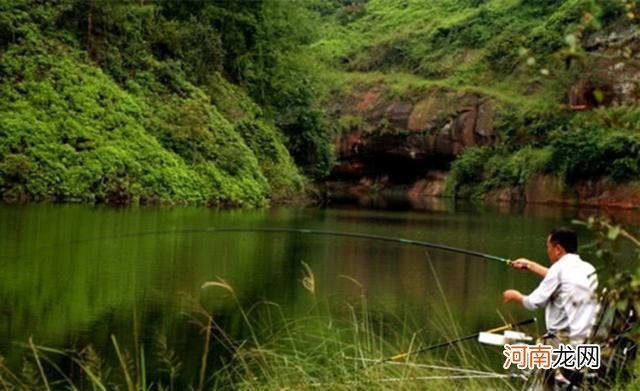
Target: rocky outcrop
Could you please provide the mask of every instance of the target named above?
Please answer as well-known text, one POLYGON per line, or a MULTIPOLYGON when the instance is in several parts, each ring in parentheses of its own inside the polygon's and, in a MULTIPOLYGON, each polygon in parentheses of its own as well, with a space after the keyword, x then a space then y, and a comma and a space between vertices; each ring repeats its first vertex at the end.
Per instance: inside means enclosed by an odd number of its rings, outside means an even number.
POLYGON ((537 175, 530 179, 524 187, 523 195, 525 202, 543 204, 574 204, 577 202, 570 190, 566 188, 562 181, 557 177, 549 175, 537 175))
POLYGON ((362 156, 373 155, 379 158, 385 155, 413 160, 445 159, 452 160, 467 147, 495 142, 496 138, 493 132, 493 109, 491 101, 487 98, 474 94, 455 92, 437 88, 414 100, 386 100, 381 86, 376 86, 355 95, 336 105, 333 115, 337 117, 355 117, 363 120, 335 138, 335 144, 341 161, 357 159, 362 156))
POLYGON ((488 98, 475 94, 457 92, 436 87, 409 99, 393 98, 391 93, 381 84, 357 92, 350 96, 336 101, 332 115, 348 125, 334 140, 338 158, 328 185, 328 196, 337 199, 354 201, 361 205, 370 205, 373 199, 384 199, 419 205, 429 201, 424 201, 444 193, 444 170, 465 148, 494 143, 498 140, 493 131, 493 104, 488 98))
POLYGON ((458 92, 440 88, 433 88, 409 99, 396 98, 381 84, 357 92, 348 97, 337 100, 331 114, 347 127, 334 140, 338 161, 333 170, 327 189, 329 198, 354 201, 361 205, 371 205, 372 200, 389 200, 407 203, 418 207, 434 197, 444 193, 444 170, 464 149, 474 146, 491 144, 497 141, 493 128, 494 107, 490 99, 477 94, 458 92))
POLYGON ((351 203, 366 207, 402 207, 414 209, 420 209, 439 210, 445 208, 441 198, 444 194, 446 173, 442 171, 430 171, 425 177, 412 184, 395 184, 390 181, 388 176, 382 177, 375 180, 370 178, 363 178, 355 183, 340 181, 328 182, 326 186, 327 198, 335 202, 344 203, 351 203))
POLYGON ((600 180, 596 181, 586 181, 577 185, 575 188, 576 196, 580 205, 599 206, 603 205, 624 208, 640 208, 640 181, 637 181, 624 184, 619 184, 615 183, 610 180, 600 180))
POLYGON ((537 175, 528 181, 526 185, 522 187, 514 186, 493 190, 485 194, 485 201, 492 203, 517 203, 524 202, 530 204, 549 204, 579 206, 612 207, 628 209, 640 208, 640 180, 621 184, 606 178, 595 180, 580 181, 571 185, 564 184, 561 179, 550 175, 537 175))
POLYGON ((599 31, 588 36, 583 43, 586 53, 585 58, 578 60, 579 65, 583 67, 583 74, 573 86, 568 91, 568 102, 571 108, 584 110, 603 105, 637 105, 640 101, 640 55, 640 34, 634 26, 629 24, 619 24, 599 31), (586 67, 589 60, 592 64, 586 67))
POLYGON ((422 202, 422 200, 434 197, 440 197, 444 195, 446 178, 446 172, 440 171, 430 171, 423 180, 422 178, 416 182, 409 188, 408 197, 411 201, 418 204, 422 202))
POLYGON ((503 188, 491 190, 485 196, 485 200, 489 203, 520 203, 524 201, 524 196, 522 188, 516 186, 512 186, 503 188))

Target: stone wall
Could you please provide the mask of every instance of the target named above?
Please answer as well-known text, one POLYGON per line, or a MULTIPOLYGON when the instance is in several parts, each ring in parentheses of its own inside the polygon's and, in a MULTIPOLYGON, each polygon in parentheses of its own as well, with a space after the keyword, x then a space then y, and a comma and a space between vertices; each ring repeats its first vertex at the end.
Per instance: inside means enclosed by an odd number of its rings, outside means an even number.
POLYGON ((335 110, 333 116, 337 118, 348 116, 362 119, 362 122, 336 137, 334 141, 340 162, 363 160, 358 158, 366 155, 382 157, 385 155, 405 158, 409 160, 427 160, 432 156, 452 160, 466 148, 470 146, 490 144, 496 142, 497 138, 493 132, 493 108, 490 99, 473 94, 462 93, 436 88, 413 100, 388 100, 383 97, 382 87, 377 86, 358 93, 334 106, 335 110))

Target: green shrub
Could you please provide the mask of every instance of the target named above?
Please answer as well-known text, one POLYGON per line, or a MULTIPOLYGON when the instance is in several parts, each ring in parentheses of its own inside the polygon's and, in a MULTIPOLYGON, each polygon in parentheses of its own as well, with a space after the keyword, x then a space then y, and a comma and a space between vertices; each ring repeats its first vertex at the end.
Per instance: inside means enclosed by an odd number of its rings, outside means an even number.
POLYGON ((556 134, 552 143, 554 151, 553 156, 553 164, 565 178, 569 182, 574 182, 580 179, 587 179, 608 176, 620 182, 638 178, 640 174, 640 135, 636 132, 603 128, 596 126, 582 128, 576 128, 556 134))
POLYGON ((527 146, 511 154, 499 152, 499 150, 486 162, 483 177, 485 181, 484 185, 486 189, 508 186, 520 186, 525 185, 530 178, 537 174, 546 172, 549 168, 552 156, 552 152, 551 148, 535 148, 527 146))
POLYGON ((30 171, 33 167, 33 163, 30 157, 20 153, 16 154, 10 154, 4 155, 4 159, 0 163, 0 169, 3 173, 3 177, 9 180, 20 180, 26 176, 30 171))
POLYGON ((459 195, 470 195, 479 196, 492 189, 510 186, 521 186, 526 184, 528 180, 536 174, 547 172, 552 158, 552 148, 534 148, 529 145, 519 150, 512 152, 504 148, 475 147, 467 149, 453 162, 448 179, 448 190, 459 195))
POLYGON ((462 185, 475 185, 479 183, 483 180, 484 165, 487 160, 494 152, 488 147, 472 147, 467 149, 452 163, 449 174, 447 177, 447 192, 453 195, 458 194, 462 185))
MULTIPOLYGON (((13 7, 0 6, 0 119, 0 190, 6 197, 46 200, 129 203, 134 202, 185 202, 248 206, 265 205, 272 196, 283 197, 299 196, 304 191, 304 181, 285 146, 279 131, 241 88, 233 87, 221 75, 222 69, 256 47, 247 47, 231 53, 233 42, 217 33, 227 21, 242 33, 242 26, 276 22, 281 19, 279 4, 268 9, 270 20, 244 19, 245 12, 268 12, 248 5, 227 3, 217 5, 204 3, 72 0, 52 3, 37 3, 13 0, 13 7)), ((302 102, 284 101, 283 110, 296 107, 295 125, 306 113, 314 112, 312 94, 304 89, 305 84, 290 83, 285 71, 278 79, 302 98, 302 102)), ((291 41, 276 34, 260 44, 267 45, 270 39, 281 39, 273 54, 294 49, 301 42, 299 37, 291 41)), ((261 72, 245 79, 271 87, 264 71, 270 66, 256 61, 253 67, 261 72)), ((328 129, 321 119, 309 122, 310 134, 328 129)), ((308 72, 297 67, 294 80, 308 80, 308 72)), ((326 145, 313 145, 319 150, 330 147, 328 137, 316 139, 326 145)), ((246 37, 247 42, 255 41, 257 30, 246 37)), ((292 136, 305 133, 306 128, 300 126, 292 136)))
POLYGON ((496 116, 495 125, 495 129, 505 147, 513 151, 527 145, 532 145, 539 147, 546 145, 549 142, 551 133, 560 129, 566 129, 575 114, 567 110, 563 110, 544 108, 524 109, 510 105, 501 110, 496 116))
MULTIPOLYGON (((223 118, 205 110, 205 115, 192 115, 205 121, 199 139, 187 134, 187 146, 199 146, 209 154, 197 150, 205 158, 212 159, 223 167, 220 175, 228 177, 225 182, 217 182, 199 172, 192 159, 186 159, 161 145, 153 135, 157 130, 157 113, 170 113, 185 121, 191 120, 188 113, 208 106, 195 98, 170 101, 181 111, 176 113, 173 105, 131 94, 122 90, 105 75, 91 66, 84 64, 74 50, 39 47, 33 52, 15 45, 9 48, 0 61, 3 79, 16 78, 11 82, 3 82, 0 110, 0 148, 6 156, 1 172, 4 192, 13 192, 16 184, 23 183, 29 198, 36 200, 56 200, 102 202, 135 202, 139 199, 174 202, 203 202, 213 198, 225 204, 261 205, 268 196, 268 186, 253 155, 230 125, 215 128, 215 117, 220 124, 223 118), (23 164, 17 164, 11 154, 22 157, 23 164), (220 135, 225 137, 215 138, 215 130, 220 135), (224 166, 225 161, 236 166, 224 166)), ((174 133, 170 143, 177 145, 184 140, 174 133)), ((182 129, 176 125, 171 130, 182 129)))

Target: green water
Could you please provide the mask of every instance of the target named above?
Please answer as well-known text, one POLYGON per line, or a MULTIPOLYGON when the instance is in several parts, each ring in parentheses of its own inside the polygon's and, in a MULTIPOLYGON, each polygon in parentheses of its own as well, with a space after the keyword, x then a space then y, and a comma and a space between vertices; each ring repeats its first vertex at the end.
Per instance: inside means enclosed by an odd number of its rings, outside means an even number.
MULTIPOLYGON (((111 333, 123 340, 152 345, 159 335, 165 335, 186 366, 185 377, 196 372, 203 338, 185 312, 185 303, 197 302, 213 313, 216 320, 232 334, 243 337, 234 305, 222 289, 200 289, 202 284, 219 276, 232 285, 245 306, 264 301, 276 302, 288 318, 304 317, 310 310, 310 293, 302 287, 303 261, 314 271, 318 297, 339 304, 356 300, 361 289, 345 275, 359 282, 374 312, 409 320, 410 327, 423 328, 424 343, 438 341, 436 322, 443 317, 433 312, 446 301, 463 333, 500 324, 500 315, 513 319, 529 318, 529 312, 501 302, 501 291, 512 287, 528 292, 538 284, 536 276, 511 270, 503 264, 451 253, 391 243, 354 239, 292 234, 177 232, 170 231, 219 227, 268 227, 307 228, 360 232, 430 241, 506 257, 525 256, 546 263, 544 242, 547 232, 556 225, 570 225, 571 219, 603 212, 545 207, 505 210, 438 204, 427 211, 390 211, 347 209, 310 209, 276 208, 267 210, 225 211, 195 208, 116 208, 69 205, 0 206, 0 354, 17 366, 25 350, 19 344, 31 337, 40 345, 59 347, 92 345, 99 351, 109 352, 111 333)), ((617 212, 615 217, 637 231, 640 215, 636 212, 617 212)), ((589 232, 578 230, 581 239, 589 239, 589 232)), ((631 249, 623 249, 624 256, 631 257, 631 249)), ((543 331, 543 323, 529 330, 543 331)))

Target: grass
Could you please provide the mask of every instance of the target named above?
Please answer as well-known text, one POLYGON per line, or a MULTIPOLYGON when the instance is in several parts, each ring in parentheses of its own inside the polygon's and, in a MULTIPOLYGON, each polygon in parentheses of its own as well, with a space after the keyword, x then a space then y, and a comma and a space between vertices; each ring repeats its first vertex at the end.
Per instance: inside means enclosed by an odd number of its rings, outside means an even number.
MULTIPOLYGON (((318 58, 334 69, 350 72, 381 73, 388 74, 405 73, 452 87, 473 87, 515 99, 520 96, 527 96, 543 104, 550 93, 558 98, 555 78, 541 78, 537 70, 544 68, 560 72, 559 60, 552 55, 563 47, 565 35, 584 25, 583 15, 586 11, 598 18, 606 7, 615 8, 611 5, 603 5, 596 1, 568 0, 559 5, 546 2, 525 3, 507 0, 475 1, 421 0, 409 2, 403 1, 373 1, 346 7, 325 18, 325 25, 320 39, 312 44, 318 58), (536 60, 536 67, 526 67, 522 52, 536 60)), ((597 22, 584 26, 589 32, 597 28, 597 22)), ((334 84, 339 88, 345 88, 339 84, 334 84)))
MULTIPOLYGON (((169 347, 165 338, 157 337, 159 346, 124 346, 111 334, 112 351, 103 353, 104 357, 112 357, 112 367, 89 346, 82 349, 63 350, 40 346, 31 341, 26 345, 22 368, 10 369, 0 359, 0 385, 6 389, 21 388, 43 388, 48 383, 52 389, 88 389, 167 390, 188 388, 198 390, 213 389, 313 389, 317 388, 348 389, 372 388, 379 389, 431 389, 444 388, 485 389, 489 386, 515 390, 519 386, 502 374, 496 374, 486 363, 486 356, 463 344, 448 348, 444 359, 442 350, 429 355, 409 355, 403 360, 381 364, 379 360, 401 352, 414 351, 423 346, 423 326, 416 327, 410 320, 393 318, 372 309, 359 282, 347 276, 341 276, 347 283, 360 287, 360 294, 354 298, 338 304, 317 297, 315 276, 312 269, 306 264, 300 287, 311 303, 307 315, 295 319, 287 318, 279 304, 265 301, 257 302, 248 307, 242 304, 231 285, 220 279, 203 284, 203 295, 227 295, 233 304, 241 325, 247 332, 239 338, 236 331, 226 329, 196 299, 190 302, 189 318, 202 332, 199 366, 194 377, 186 379, 183 365, 169 347), (147 360, 145 354, 153 350, 157 359, 147 360), (69 362, 63 371, 60 362, 69 362)), ((432 327, 440 331, 443 339, 457 338, 461 333, 445 303, 431 320, 432 327)))
MULTIPOLYGON (((457 388, 461 385, 468 389, 483 388, 490 384, 509 387, 509 383, 493 380, 466 379, 469 383, 458 384, 456 380, 447 378, 447 370, 436 358, 422 366, 397 362, 393 365, 376 365, 380 359, 407 349, 415 350, 419 344, 419 332, 413 331, 405 321, 376 319, 362 290, 355 302, 347 303, 339 310, 332 309, 327 303, 317 299, 315 290, 316 282, 313 272, 306 264, 302 284, 313 304, 307 317, 291 320, 285 318, 277 304, 266 302, 258 303, 246 311, 236 300, 240 314, 251 331, 251 341, 234 342, 219 328, 213 332, 214 337, 220 340, 232 354, 231 358, 211 376, 216 379, 216 386, 246 389, 304 389, 318 387, 336 389, 349 389, 366 387, 424 389, 427 379, 429 387, 457 388)), ((466 349, 460 347, 455 354, 460 363, 466 365, 479 364, 466 349)), ((205 285, 224 289, 235 295, 225 281, 216 281, 205 285)), ((362 288, 360 283, 348 277, 342 277, 362 288)))
POLYGON ((557 108, 557 98, 552 91, 543 90, 531 95, 524 95, 513 89, 514 84, 522 81, 509 78, 498 83, 487 85, 467 84, 457 78, 452 78, 437 80, 426 78, 404 71, 385 72, 379 71, 362 72, 356 71, 342 71, 333 69, 325 72, 324 77, 332 85, 338 85, 351 90, 365 89, 375 86, 381 86, 388 91, 388 99, 403 99, 409 97, 418 97, 433 88, 439 88, 491 97, 499 104, 506 105, 514 105, 518 107, 536 108, 557 108))

